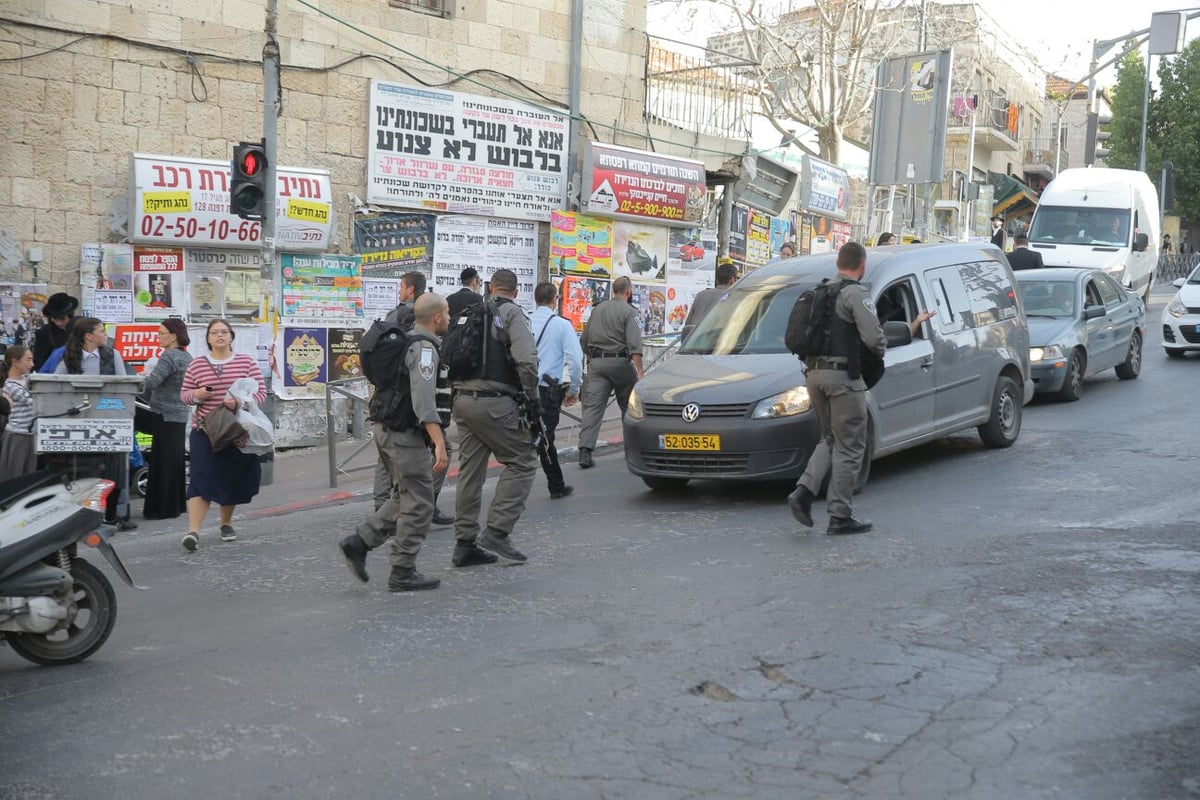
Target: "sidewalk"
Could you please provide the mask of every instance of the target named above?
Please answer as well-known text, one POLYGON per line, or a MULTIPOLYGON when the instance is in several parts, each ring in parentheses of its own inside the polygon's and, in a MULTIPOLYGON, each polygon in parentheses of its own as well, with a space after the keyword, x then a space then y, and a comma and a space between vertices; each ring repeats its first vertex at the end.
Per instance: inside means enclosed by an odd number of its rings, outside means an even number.
MULTIPOLYGON (((328 448, 322 445, 279 452, 275 455, 273 483, 269 486, 264 485, 252 504, 239 508, 237 517, 252 519, 282 515, 312 508, 370 497, 373 492, 374 470, 378 451, 370 444, 343 467, 348 472, 337 474, 337 488, 330 487, 328 448)), ((579 422, 566 415, 580 416, 580 405, 565 410, 555 435, 560 462, 575 462, 578 458, 579 422)), ((621 419, 616 403, 612 403, 606 410, 596 449, 599 454, 612 447, 620 447, 623 442, 621 419)), ((337 440, 336 453, 339 464, 348 458, 363 441, 346 438, 337 440)), ((448 484, 452 484, 458 473, 457 429, 453 425, 449 431, 453 448, 448 484)), ((134 501, 134 520, 140 522, 140 501, 134 501)), ((489 465, 494 468, 500 466, 496 461, 489 465)))

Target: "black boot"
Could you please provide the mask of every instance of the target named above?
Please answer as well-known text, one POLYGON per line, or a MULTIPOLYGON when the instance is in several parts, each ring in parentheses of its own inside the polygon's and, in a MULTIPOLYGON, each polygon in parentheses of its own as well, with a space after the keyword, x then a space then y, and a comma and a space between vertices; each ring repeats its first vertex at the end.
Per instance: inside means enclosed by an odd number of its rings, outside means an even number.
POLYGON ((579 464, 580 468, 585 469, 593 467, 594 465, 591 448, 581 448, 579 450, 579 464))
POLYGON ((437 588, 440 584, 440 579, 427 577, 412 568, 393 567, 388 582, 388 591, 395 592, 429 590, 437 588))
POLYGON ((796 489, 788 496, 787 500, 792 513, 795 519, 806 527, 813 527, 812 510, 813 495, 804 485, 797 485, 796 489))
POLYGON ((366 558, 370 549, 356 532, 342 539, 338 546, 352 574, 360 581, 365 583, 369 581, 369 577, 365 568, 366 558))
POLYGON ((569 496, 574 493, 574 488, 568 485, 564 485, 560 488, 556 489, 550 489, 550 495, 551 499, 560 499, 569 496))
POLYGON ((840 535, 864 533, 872 530, 872 523, 868 520, 861 520, 851 517, 831 517, 829 523, 827 534, 832 535, 840 535))
POLYGON ((457 567, 466 567, 493 564, 499 560, 497 556, 480 548, 472 542, 467 543, 457 542, 452 557, 452 566, 457 567))
POLYGON ((441 526, 451 525, 455 523, 455 518, 435 507, 435 510, 432 519, 431 524, 441 526))
POLYGON ((516 562, 526 562, 528 558, 510 543, 508 534, 497 531, 489 527, 476 540, 477 545, 491 551, 508 560, 516 562))

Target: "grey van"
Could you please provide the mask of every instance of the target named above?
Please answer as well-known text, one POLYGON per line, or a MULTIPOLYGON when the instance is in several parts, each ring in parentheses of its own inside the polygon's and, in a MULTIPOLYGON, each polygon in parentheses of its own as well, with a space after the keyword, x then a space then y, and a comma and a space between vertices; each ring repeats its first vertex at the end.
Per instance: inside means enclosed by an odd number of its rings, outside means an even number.
MULTIPOLYGON (((802 364, 784 346, 784 329, 793 304, 802 292, 836 272, 835 254, 793 258, 760 268, 738 281, 684 341, 678 353, 664 361, 635 386, 623 425, 627 467, 653 489, 679 488, 691 479, 752 480, 798 479, 818 438, 818 424, 810 406, 802 364)), ((992 245, 932 244, 869 249, 865 279, 888 338, 885 375, 868 394, 869 437, 860 483, 866 482, 871 459, 974 427, 989 447, 1010 447, 1020 434, 1022 407, 1033 397, 1034 382, 1030 379, 1029 332, 1011 270, 1001 251, 992 245), (924 308, 937 311, 912 337, 909 323, 924 308)))

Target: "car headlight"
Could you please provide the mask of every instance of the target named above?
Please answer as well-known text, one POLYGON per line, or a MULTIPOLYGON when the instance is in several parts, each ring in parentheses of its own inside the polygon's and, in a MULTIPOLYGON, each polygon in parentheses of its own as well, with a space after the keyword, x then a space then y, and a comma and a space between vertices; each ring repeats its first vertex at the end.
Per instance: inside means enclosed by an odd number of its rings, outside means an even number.
POLYGON ((635 387, 630 393, 627 404, 626 415, 628 418, 638 420, 643 419, 644 415, 642 403, 635 387))
POLYGON ((1058 359, 1063 357, 1063 351, 1060 345, 1052 345, 1042 348, 1031 348, 1029 352, 1031 363, 1037 363, 1046 360, 1058 359))
POLYGON ((1177 293, 1171 300, 1167 307, 1167 311, 1174 317, 1178 318, 1187 314, 1187 308, 1183 303, 1177 293))
POLYGON ((799 386, 788 390, 762 400, 757 405, 752 415, 752 419, 772 419, 792 416, 806 412, 812 407, 807 387, 799 386))

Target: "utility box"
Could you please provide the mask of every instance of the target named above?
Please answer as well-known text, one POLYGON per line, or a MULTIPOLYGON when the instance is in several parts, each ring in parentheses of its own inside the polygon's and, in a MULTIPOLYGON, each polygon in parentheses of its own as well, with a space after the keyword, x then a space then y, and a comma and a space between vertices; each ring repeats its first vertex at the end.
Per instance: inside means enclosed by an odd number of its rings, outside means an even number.
POLYGON ((133 450, 135 401, 142 381, 141 376, 71 375, 30 374, 29 389, 33 396, 35 415, 35 450, 39 453, 104 453, 129 452, 133 450))

